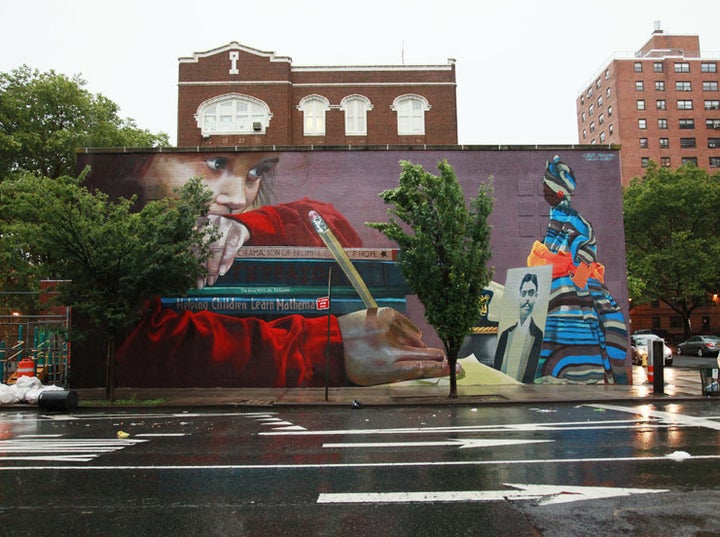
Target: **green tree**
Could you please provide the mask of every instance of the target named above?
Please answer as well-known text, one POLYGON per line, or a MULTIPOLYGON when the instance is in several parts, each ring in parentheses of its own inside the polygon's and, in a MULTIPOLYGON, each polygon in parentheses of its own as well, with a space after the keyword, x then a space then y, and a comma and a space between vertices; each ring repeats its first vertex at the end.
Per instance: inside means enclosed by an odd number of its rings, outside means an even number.
POLYGON ((387 211, 389 222, 367 223, 369 227, 376 229, 400 246, 399 263, 407 283, 425 307, 425 315, 429 324, 434 327, 444 346, 450 368, 450 398, 457 397, 456 365, 459 351, 464 339, 480 315, 480 294, 492 276, 492 270, 486 266, 491 256, 490 227, 487 223, 493 204, 491 186, 484 184, 480 186, 477 197, 471 199, 467 208, 464 194, 453 169, 445 160, 438 163, 439 177, 425 171, 421 166, 402 160, 399 187, 384 191, 380 195, 384 202, 394 206, 387 211))
POLYGON ((690 318, 695 307, 708 304, 712 292, 717 292, 720 279, 720 266, 717 261, 720 255, 720 174, 710 175, 705 171, 689 164, 674 170, 659 167, 652 161, 643 178, 634 178, 624 191, 624 221, 630 297, 635 305, 658 299, 670 307, 683 319, 685 336, 692 334, 690 318))
POLYGON ((120 119, 118 105, 100 94, 94 95, 84 88, 87 83, 77 75, 71 78, 53 71, 42 73, 27 66, 22 66, 12 71, 0 74, 0 181, 12 173, 24 172, 54 178, 64 175, 75 175, 75 150, 80 147, 161 147, 169 145, 168 135, 164 133, 157 134, 138 128, 133 119, 120 119))
POLYGON ((191 180, 178 191, 178 198, 149 202, 138 212, 132 211, 133 199, 113 201, 100 191, 89 191, 82 183, 84 174, 79 178, 64 176, 54 179, 23 175, 0 183, 0 218, 4 230, 0 238, 1 259, 22 259, 23 263, 16 262, 14 269, 17 277, 54 279, 69 282, 59 287, 61 300, 83 314, 106 339, 106 396, 114 399, 114 355, 118 337, 140 318, 147 300, 157 295, 184 294, 205 272, 204 264, 209 254, 208 243, 215 236, 212 229, 196 226, 197 219, 206 215, 211 197, 198 178, 191 180))

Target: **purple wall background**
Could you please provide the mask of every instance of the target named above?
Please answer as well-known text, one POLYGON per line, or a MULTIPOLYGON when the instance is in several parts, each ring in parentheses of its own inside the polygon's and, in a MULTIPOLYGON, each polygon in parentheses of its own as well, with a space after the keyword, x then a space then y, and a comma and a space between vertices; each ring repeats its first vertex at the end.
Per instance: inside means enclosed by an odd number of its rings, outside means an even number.
MULTIPOLYGON (((452 146, 432 149, 337 149, 276 151, 280 160, 275 173, 274 188, 278 204, 304 197, 331 202, 353 224, 367 246, 393 246, 380 233, 365 226, 365 222, 386 220, 387 208, 377 194, 383 190, 397 186, 401 170, 399 162, 405 160, 421 165, 429 172, 438 175, 437 163, 444 158, 453 167, 468 199, 475 196, 481 183, 491 179, 496 200, 491 218, 493 256, 490 263, 495 272, 494 280, 502 284, 509 268, 524 266, 533 241, 543 236, 550 209, 542 196, 542 179, 546 162, 556 154, 574 170, 578 185, 570 204, 593 224, 597 238, 598 261, 606 266, 606 284, 628 319, 628 303, 619 154, 619 150, 589 146, 561 146, 508 148, 452 146)), ((134 158, 132 150, 91 150, 78 154, 78 167, 91 166, 96 172, 89 175, 88 184, 105 190, 112 195, 127 192, 127 163, 134 158)), ((411 297, 408 303, 408 316, 423 329, 427 343, 433 346, 441 346, 434 332, 424 321, 422 306, 411 297)), ((198 149, 171 149, 163 152, 198 154, 198 149)))

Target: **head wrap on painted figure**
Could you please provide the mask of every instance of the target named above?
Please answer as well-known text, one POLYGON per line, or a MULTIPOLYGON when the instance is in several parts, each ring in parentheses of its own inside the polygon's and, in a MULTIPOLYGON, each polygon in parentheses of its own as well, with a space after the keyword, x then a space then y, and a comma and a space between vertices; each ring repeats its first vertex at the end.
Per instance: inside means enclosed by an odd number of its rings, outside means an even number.
POLYGON ((544 175, 544 184, 548 186, 558 197, 560 202, 569 201, 576 187, 576 180, 570 167, 561 161, 559 156, 555 155, 551 161, 546 163, 546 167, 544 175))

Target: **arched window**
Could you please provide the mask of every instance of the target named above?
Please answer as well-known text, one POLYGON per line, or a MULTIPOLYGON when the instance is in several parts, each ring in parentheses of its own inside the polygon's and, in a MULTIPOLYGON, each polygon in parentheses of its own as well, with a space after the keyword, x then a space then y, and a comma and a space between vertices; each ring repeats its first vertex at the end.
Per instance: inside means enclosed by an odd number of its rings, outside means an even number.
POLYGON ((425 112, 431 108, 427 100, 423 96, 412 94, 408 94, 397 97, 390 108, 397 113, 398 129, 398 135, 425 135, 425 122, 424 120, 425 112))
POLYGON ((367 135, 367 111, 374 109, 369 99, 361 95, 355 94, 343 98, 339 108, 345 112, 345 134, 349 136, 356 135, 367 135))
POLYGON ((329 100, 319 95, 310 95, 303 98, 297 108, 304 113, 304 135, 309 136, 325 136, 325 116, 330 107, 329 100))
POLYGON ((196 114, 197 124, 203 136, 219 134, 264 134, 272 117, 268 105, 259 99, 244 94, 227 94, 212 98, 200 104, 196 114))

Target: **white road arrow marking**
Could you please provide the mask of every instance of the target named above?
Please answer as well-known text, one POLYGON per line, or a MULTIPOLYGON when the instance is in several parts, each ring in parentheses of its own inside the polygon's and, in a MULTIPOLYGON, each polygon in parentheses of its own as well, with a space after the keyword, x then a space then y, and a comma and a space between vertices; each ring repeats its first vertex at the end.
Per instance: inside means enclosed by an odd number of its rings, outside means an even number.
POLYGON ((463 449, 470 448, 485 448, 489 447, 537 443, 554 442, 553 440, 512 440, 490 439, 449 439, 451 440, 439 441, 415 442, 388 442, 370 443, 366 442, 352 443, 324 443, 322 448, 395 448, 418 447, 453 446, 463 449))
POLYGON ((339 504, 354 503, 430 503, 453 502, 523 501, 534 500, 543 505, 565 503, 626 496, 637 494, 669 492, 669 489, 652 489, 574 486, 519 484, 503 484, 515 490, 472 491, 403 492, 376 493, 321 493, 318 498, 317 503, 335 503, 339 504))

